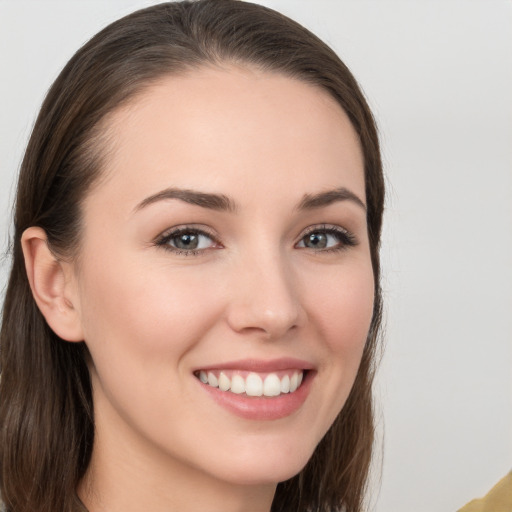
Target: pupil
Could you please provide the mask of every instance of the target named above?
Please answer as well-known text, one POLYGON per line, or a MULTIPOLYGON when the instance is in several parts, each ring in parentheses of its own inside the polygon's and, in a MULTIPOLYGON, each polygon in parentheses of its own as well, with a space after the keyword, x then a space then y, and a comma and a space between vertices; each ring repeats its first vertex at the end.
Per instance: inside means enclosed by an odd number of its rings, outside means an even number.
POLYGON ((317 248, 325 248, 327 245, 327 238, 325 234, 319 233, 312 233, 307 237, 307 241, 306 244, 308 247, 317 248))
POLYGON ((181 234, 176 240, 176 247, 180 249, 193 249, 197 248, 198 244, 198 235, 187 233, 189 234, 181 234))

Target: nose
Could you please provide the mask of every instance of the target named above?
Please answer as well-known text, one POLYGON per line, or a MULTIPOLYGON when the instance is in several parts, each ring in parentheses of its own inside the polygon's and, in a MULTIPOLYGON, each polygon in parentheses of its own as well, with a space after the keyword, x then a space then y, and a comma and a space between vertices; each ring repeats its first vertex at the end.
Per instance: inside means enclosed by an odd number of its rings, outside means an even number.
POLYGON ((261 335, 266 339, 276 340, 283 337, 290 331, 303 325, 306 315, 305 311, 302 306, 297 288, 297 283, 290 266, 285 259, 275 254, 273 256, 269 254, 254 261, 248 262, 238 265, 231 282, 231 300, 228 308, 227 317, 229 325, 234 331, 245 334, 252 333, 261 335))

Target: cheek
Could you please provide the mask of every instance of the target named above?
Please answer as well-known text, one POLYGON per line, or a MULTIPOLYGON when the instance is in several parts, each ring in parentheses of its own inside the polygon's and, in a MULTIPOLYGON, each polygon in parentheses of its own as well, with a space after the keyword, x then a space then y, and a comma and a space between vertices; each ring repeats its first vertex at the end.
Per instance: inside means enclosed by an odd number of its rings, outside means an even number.
POLYGON ((151 433, 151 438, 162 441, 164 445, 168 436, 161 428, 179 428, 174 422, 175 417, 187 417, 188 407, 194 398, 190 393, 187 359, 218 319, 220 308, 215 296, 217 287, 215 281, 205 279, 198 268, 179 271, 165 264, 154 263, 146 268, 114 258, 112 262, 103 261, 101 269, 89 269, 82 293, 83 301, 82 305, 85 340, 91 354, 93 366, 92 374, 96 409, 99 413, 117 423, 118 414, 137 431, 151 433))
POLYGON ((314 324, 322 331, 322 336, 332 352, 362 352, 369 328, 373 312, 374 294, 374 282, 372 268, 369 262, 362 261, 356 265, 322 274, 317 274, 309 289, 315 290, 310 295, 310 315, 314 316, 315 320, 314 324))
POLYGON ((87 269, 81 296, 82 318, 86 340, 93 354, 108 351, 110 356, 119 362, 134 355, 133 364, 137 365, 152 360, 171 362, 175 367, 182 356, 198 342, 203 332, 216 321, 220 312, 217 284, 210 275, 208 279, 199 268, 183 270, 178 270, 160 263, 144 268, 142 263, 124 262, 118 257, 110 261, 103 261, 101 266, 87 269))
POLYGON ((322 385, 324 390, 322 408, 322 413, 317 417, 327 419, 323 427, 327 429, 338 414, 347 399, 357 374, 373 314, 374 294, 374 279, 370 261, 361 261, 360 263, 349 265, 344 269, 338 267, 331 272, 316 275, 314 293, 310 294, 310 304, 309 311, 311 324, 315 327, 318 339, 323 341, 325 352, 323 380, 322 385))

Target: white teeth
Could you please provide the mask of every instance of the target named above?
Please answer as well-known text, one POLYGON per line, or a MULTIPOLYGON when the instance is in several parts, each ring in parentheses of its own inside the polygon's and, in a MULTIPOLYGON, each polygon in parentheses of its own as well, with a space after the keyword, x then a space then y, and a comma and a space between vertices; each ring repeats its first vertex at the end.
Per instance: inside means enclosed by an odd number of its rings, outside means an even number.
POLYGON ((230 379, 223 373, 221 371, 218 381, 219 390, 220 388, 222 391, 226 391, 230 389, 231 385, 230 379))
POLYGON ((279 378, 276 374, 269 374, 265 379, 263 385, 263 394, 266 396, 278 396, 281 391, 281 382, 279 378))
POLYGON ((218 387, 218 380, 216 376, 211 372, 209 372, 208 375, 208 384, 213 387, 218 387))
POLYGON ((244 393, 245 391, 245 380, 239 375, 234 375, 231 381, 231 392, 238 394, 244 393))
POLYGON ((249 396, 261 397, 259 396, 275 397, 285 393, 293 393, 301 385, 303 378, 303 371, 295 371, 291 374, 286 374, 281 378, 275 373, 268 373, 264 380, 261 376, 253 372, 249 373, 245 379, 242 375, 235 373, 230 380, 226 373, 222 370, 218 376, 212 372, 208 372, 201 370, 198 375, 200 381, 212 387, 216 387, 225 392, 229 391, 236 394, 240 394, 245 393, 249 396))
POLYGON ((290 389, 290 379, 288 375, 285 375, 281 381, 280 385, 281 389, 281 393, 289 393, 290 389))
POLYGON ((297 373, 294 373, 290 380, 290 393, 294 392, 297 389, 298 385, 298 377, 297 373))
POLYGON ((263 396, 263 382, 260 376, 254 373, 250 373, 246 379, 246 394, 249 396, 263 396))

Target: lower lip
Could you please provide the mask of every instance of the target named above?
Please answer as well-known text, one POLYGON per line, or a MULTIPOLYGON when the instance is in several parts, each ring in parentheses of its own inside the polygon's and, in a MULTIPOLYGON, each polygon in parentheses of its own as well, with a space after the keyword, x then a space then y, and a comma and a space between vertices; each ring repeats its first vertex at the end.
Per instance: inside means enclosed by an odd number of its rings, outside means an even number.
POLYGON ((305 401, 309 393, 315 372, 309 370, 305 375, 300 387, 295 392, 291 393, 282 394, 276 397, 250 397, 244 394, 237 394, 227 391, 223 391, 203 383, 197 379, 202 388, 206 392, 220 405, 232 413, 245 419, 254 420, 275 420, 289 416, 299 409, 305 401))

